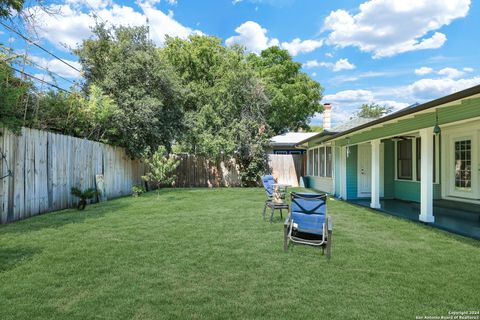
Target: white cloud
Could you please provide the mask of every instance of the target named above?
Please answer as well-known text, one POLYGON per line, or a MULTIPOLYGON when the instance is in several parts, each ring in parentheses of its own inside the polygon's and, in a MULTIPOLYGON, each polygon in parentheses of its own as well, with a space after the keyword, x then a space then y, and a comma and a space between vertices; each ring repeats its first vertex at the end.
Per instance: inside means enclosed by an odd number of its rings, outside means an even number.
POLYGON ((333 66, 332 70, 335 72, 343 70, 350 70, 355 69, 356 66, 348 61, 348 59, 339 59, 333 66))
POLYGON ((356 81, 361 79, 378 77, 385 76, 392 76, 396 73, 390 72, 380 72, 366 71, 368 72, 357 73, 359 74, 350 75, 350 74, 346 76, 344 75, 331 78, 331 81, 339 83, 356 81))
POLYGON ((437 72, 438 74, 444 76, 448 78, 453 78, 451 79, 459 78, 463 76, 465 72, 459 70, 455 68, 447 67, 442 69, 437 72))
POLYGON ((286 50, 293 56, 295 56, 301 53, 306 53, 311 52, 320 47, 321 47, 323 42, 319 40, 302 40, 298 38, 296 38, 289 43, 287 42, 282 42, 281 47, 286 50))
POLYGON ((425 75, 433 72, 433 69, 429 67, 422 67, 420 68, 414 70, 416 71, 414 71, 416 75, 425 75))
POLYGON ((435 31, 457 19, 467 15, 470 5, 470 0, 371 0, 360 4, 358 13, 353 15, 344 10, 332 11, 325 20, 323 30, 330 31, 328 36, 327 43, 341 47, 354 46, 365 52, 372 52, 374 58, 386 57, 409 51, 438 48, 442 46, 446 40, 446 36, 442 33, 435 31))
MULTIPOLYGON (((91 32, 90 28, 95 25, 95 18, 89 12, 89 7, 80 7, 78 6, 86 1, 94 3, 94 0, 68 0, 71 2, 63 5, 50 5, 49 8, 59 14, 50 15, 39 9, 35 17, 37 24, 40 37, 44 38, 59 48, 63 49, 62 44, 72 47, 76 47, 82 40, 91 36, 91 32)), ((99 16, 100 21, 105 21, 110 24, 130 26, 136 26, 145 25, 148 19, 152 40, 158 45, 163 45, 165 37, 165 35, 176 36, 185 38, 192 34, 201 32, 184 26, 174 19, 172 13, 167 14, 155 8, 152 1, 137 2, 142 12, 136 11, 133 7, 114 4, 106 1, 98 0, 96 5, 100 8, 94 12, 99 16)))
POLYGON ((415 99, 421 102, 442 97, 443 96, 480 84, 480 77, 476 77, 459 79, 445 78, 432 79, 430 78, 423 79, 416 81, 405 88, 406 89, 404 93, 409 95, 415 99))
POLYGON ((323 101, 331 103, 334 105, 350 106, 355 105, 358 107, 364 103, 368 103, 374 101, 374 96, 373 92, 369 90, 358 89, 356 90, 346 90, 338 92, 334 94, 324 95, 323 101))
POLYGON ((318 67, 320 66, 320 63, 316 60, 310 60, 306 61, 303 65, 303 67, 308 69, 318 67))
POLYGON ((402 102, 391 100, 378 100, 374 102, 380 105, 385 105, 393 108, 393 112, 400 110, 410 105, 409 103, 402 102))
POLYGON ((35 76, 36 78, 50 83, 54 83, 54 80, 50 75, 41 73, 38 73, 34 74, 34 78, 35 76))
MULTIPOLYGON (((77 78, 81 75, 79 73, 59 60, 55 59, 49 60, 42 57, 35 56, 31 56, 30 59, 37 64, 43 68, 45 68, 52 72, 57 74, 65 78, 77 78)), ((76 68, 80 70, 82 66, 77 61, 73 61, 65 59, 63 60, 76 68)))
POLYGON ((328 62, 320 62, 316 60, 309 60, 303 64, 303 68, 304 67, 308 69, 318 67, 324 67, 330 69, 335 72, 337 72, 343 70, 351 70, 356 68, 356 66, 348 61, 348 59, 340 59, 334 63, 328 62))
POLYGON ((253 21, 246 21, 234 30, 238 33, 238 35, 230 37, 224 42, 228 45, 239 44, 243 45, 250 51, 258 54, 263 50, 271 46, 279 45, 279 41, 276 39, 269 39, 266 34, 268 29, 263 28, 257 23, 253 21))
POLYGON ((463 68, 463 72, 464 71, 469 73, 474 71, 474 69, 470 67, 467 67, 463 68))
POLYGON ((317 75, 316 71, 315 73, 314 71, 311 75, 312 77, 316 77, 317 75))
POLYGON ((227 38, 225 42, 227 45, 240 44, 246 47, 248 51, 259 54, 258 53, 265 49, 272 46, 279 46, 289 52, 293 56, 303 53, 311 52, 322 46, 323 41, 319 40, 301 40, 300 38, 296 38, 290 42, 283 42, 280 44, 279 40, 275 38, 269 38, 267 35, 268 30, 257 23, 253 21, 246 21, 234 30, 238 35, 227 38))
POLYGON ((112 1, 108 0, 66 0, 65 3, 74 6, 85 6, 90 8, 97 9, 104 8, 112 4, 112 1))
POLYGON ((356 90, 346 90, 338 92, 334 94, 325 95, 322 101, 332 103, 334 112, 332 112, 332 123, 339 123, 348 120, 353 117, 355 113, 362 104, 371 103, 375 103, 388 106, 393 108, 395 112, 410 105, 409 103, 398 101, 391 99, 385 99, 380 92, 369 90, 358 89, 356 90))

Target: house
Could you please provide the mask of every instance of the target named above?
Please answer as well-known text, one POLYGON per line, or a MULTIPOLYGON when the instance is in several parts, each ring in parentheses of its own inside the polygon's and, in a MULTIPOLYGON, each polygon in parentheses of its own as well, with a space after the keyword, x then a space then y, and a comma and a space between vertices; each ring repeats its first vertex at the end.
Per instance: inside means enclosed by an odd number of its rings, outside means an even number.
POLYGON ((303 141, 300 146, 307 148, 307 171, 303 181, 305 186, 329 193, 341 199, 430 224, 445 229, 480 239, 480 85, 426 103, 412 106, 378 119, 368 119, 361 123, 349 123, 303 141))

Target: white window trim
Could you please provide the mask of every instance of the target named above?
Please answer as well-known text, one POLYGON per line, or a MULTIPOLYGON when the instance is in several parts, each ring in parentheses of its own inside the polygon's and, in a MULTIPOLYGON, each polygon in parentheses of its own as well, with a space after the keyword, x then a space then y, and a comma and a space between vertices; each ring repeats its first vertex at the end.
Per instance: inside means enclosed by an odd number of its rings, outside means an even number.
POLYGON ((327 146, 331 148, 332 157, 331 166, 331 176, 326 176, 326 164, 327 162, 326 145, 322 145, 317 147, 311 148, 307 150, 307 171, 310 176, 321 177, 321 178, 332 179, 334 178, 334 156, 333 158, 334 151, 332 146, 327 146), (321 172, 320 159, 320 149, 323 149, 323 172, 321 172), (313 159, 312 163, 313 163, 314 168, 310 168, 310 151, 312 151, 313 159), (318 175, 315 175, 315 171, 310 169, 315 169, 315 165, 317 166, 317 171, 318 175), (317 162, 315 163, 315 158, 318 158, 317 162))
MULTIPOLYGON (((398 178, 398 170, 397 145, 398 141, 394 141, 394 171, 395 169, 394 179, 395 181, 410 182, 421 183, 417 178, 417 168, 416 145, 416 139, 419 137, 416 137, 412 139, 412 179, 404 179, 398 178)), ((440 155, 439 150, 440 148, 437 136, 434 136, 435 152, 435 179, 434 184, 440 184, 439 173, 440 175, 439 166, 439 159, 440 155)))

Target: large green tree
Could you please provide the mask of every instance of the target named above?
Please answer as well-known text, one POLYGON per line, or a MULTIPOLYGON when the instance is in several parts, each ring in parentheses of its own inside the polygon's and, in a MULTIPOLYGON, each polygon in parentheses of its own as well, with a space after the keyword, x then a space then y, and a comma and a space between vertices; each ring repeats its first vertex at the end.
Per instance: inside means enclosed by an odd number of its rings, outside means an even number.
POLYGON ((276 134, 288 131, 294 131, 300 129, 308 129, 308 123, 310 119, 314 114, 323 110, 322 106, 320 102, 323 90, 320 84, 301 71, 301 64, 294 61, 288 52, 275 46, 263 50, 260 55, 250 54, 247 58, 259 75, 266 87, 267 94, 271 102, 266 112, 268 124, 276 134))
POLYGON ((266 170, 267 163, 265 153, 265 149, 268 143, 268 125, 266 121, 266 112, 270 103, 262 83, 247 61, 243 48, 223 46, 220 39, 213 37, 193 36, 186 40, 175 38, 168 38, 165 47, 159 51, 174 67, 187 91, 185 102, 185 121, 187 129, 178 141, 178 150, 215 157, 223 155, 235 157, 240 167, 244 184, 250 185, 258 181, 258 175, 266 170))
POLYGON ((96 84, 102 91, 116 102, 120 110, 115 116, 114 123, 118 134, 114 143, 126 147, 132 156, 141 156, 146 149, 155 150, 162 145, 169 148, 177 135, 183 128, 183 99, 184 93, 172 69, 166 61, 159 55, 155 46, 148 36, 149 29, 145 27, 118 27, 108 28, 101 24, 93 29, 93 37, 84 41, 80 47, 75 50, 83 69, 87 89, 92 84, 96 84))

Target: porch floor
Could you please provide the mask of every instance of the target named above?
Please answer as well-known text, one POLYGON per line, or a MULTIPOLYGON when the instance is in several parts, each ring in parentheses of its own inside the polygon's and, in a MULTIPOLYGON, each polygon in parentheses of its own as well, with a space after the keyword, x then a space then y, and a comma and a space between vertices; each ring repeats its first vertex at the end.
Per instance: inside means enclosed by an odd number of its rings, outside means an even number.
MULTIPOLYGON (((478 205, 445 200, 435 200, 434 205, 433 214, 435 219, 435 223, 426 223, 429 225, 451 232, 470 237, 480 240, 480 206, 478 205)), ((419 221, 420 208, 420 204, 416 202, 405 201, 396 199, 384 199, 380 201, 381 205, 380 211, 393 215, 414 221, 419 221)), ((370 207, 370 199, 358 199, 354 200, 347 201, 364 207, 370 207)))

